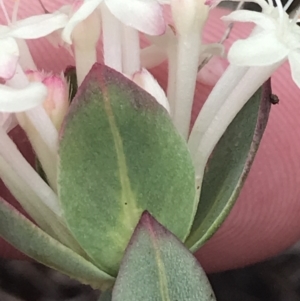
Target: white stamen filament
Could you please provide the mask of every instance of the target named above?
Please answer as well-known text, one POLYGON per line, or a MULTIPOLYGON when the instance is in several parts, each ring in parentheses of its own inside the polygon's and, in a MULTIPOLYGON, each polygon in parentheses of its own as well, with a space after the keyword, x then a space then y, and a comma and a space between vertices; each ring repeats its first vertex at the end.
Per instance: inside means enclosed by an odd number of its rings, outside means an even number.
POLYGON ((287 12, 287 10, 291 5, 294 1, 295 0, 288 0, 286 4, 285 4, 283 8, 285 12, 286 10, 287 12))
POLYGON ((3 0, 0 0, 0 6, 3 12, 5 18, 8 25, 11 25, 11 21, 9 17, 5 6, 3 0))
POLYGON ((283 22, 283 16, 284 12, 282 4, 280 0, 275 0, 275 2, 277 6, 277 8, 279 12, 279 18, 280 26, 282 26, 283 22))
POLYGON ((12 17, 12 23, 15 23, 17 20, 17 15, 19 7, 20 1, 21 0, 15 0, 15 3, 13 8, 12 17))

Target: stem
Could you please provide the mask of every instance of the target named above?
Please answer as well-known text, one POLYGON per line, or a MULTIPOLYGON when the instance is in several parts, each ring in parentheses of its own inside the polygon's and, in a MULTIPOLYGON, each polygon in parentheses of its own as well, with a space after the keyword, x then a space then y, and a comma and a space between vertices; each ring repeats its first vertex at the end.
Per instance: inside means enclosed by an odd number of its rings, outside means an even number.
POLYGON ((102 19, 103 40, 103 44, 104 64, 120 72, 122 71, 122 39, 121 24, 111 13, 104 3, 101 7, 102 19))
POLYGON ((136 72, 140 70, 140 50, 139 35, 137 30, 133 28, 123 25, 122 28, 122 43, 123 57, 122 55, 123 63, 123 73, 127 74, 128 75, 132 75, 136 72))
POLYGON ((177 58, 176 83, 175 86, 174 100, 169 99, 170 103, 175 102, 174 119, 174 123, 178 130, 186 140, 188 137, 191 117, 191 113, 193 102, 198 70, 198 65, 201 43, 198 31, 193 31, 184 35, 179 35, 178 39, 177 58))
POLYGON ((97 60, 97 58, 96 47, 89 47, 85 48, 79 47, 75 42, 74 46, 75 58, 76 68, 76 72, 77 76, 78 86, 80 86, 85 77, 88 73, 93 65, 97 60))

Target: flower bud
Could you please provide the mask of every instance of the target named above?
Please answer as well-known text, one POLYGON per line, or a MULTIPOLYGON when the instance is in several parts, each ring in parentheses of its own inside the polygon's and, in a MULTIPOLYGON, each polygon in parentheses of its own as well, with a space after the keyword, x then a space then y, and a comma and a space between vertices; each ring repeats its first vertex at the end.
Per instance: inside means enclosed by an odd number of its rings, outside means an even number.
POLYGON ((146 69, 142 69, 141 71, 135 73, 132 77, 132 79, 135 83, 146 91, 154 97, 160 105, 162 105, 170 114, 170 108, 169 103, 164 91, 163 90, 158 83, 151 74, 146 69))
POLYGON ((47 77, 42 81, 48 89, 48 93, 47 98, 44 103, 44 107, 53 123, 57 129, 59 129, 66 113, 68 108, 69 103, 68 98, 68 88, 65 80, 62 76, 52 75, 47 77))
POLYGON ((67 111, 69 105, 68 94, 68 86, 62 74, 61 76, 57 75, 47 74, 41 71, 34 71, 30 70, 25 73, 30 81, 35 81, 42 82, 47 88, 48 92, 46 100, 43 103, 44 108, 56 128, 59 130, 64 117, 67 111))

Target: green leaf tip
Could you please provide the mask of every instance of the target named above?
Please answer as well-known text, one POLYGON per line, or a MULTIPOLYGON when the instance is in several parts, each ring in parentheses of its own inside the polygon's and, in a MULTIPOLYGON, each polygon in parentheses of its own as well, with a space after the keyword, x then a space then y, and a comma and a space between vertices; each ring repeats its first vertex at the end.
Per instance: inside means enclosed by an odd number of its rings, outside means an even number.
POLYGON ((200 199, 191 232, 185 243, 188 248, 193 252, 200 248, 217 230, 226 218, 236 201, 247 177, 253 162, 265 129, 268 121, 271 104, 271 82, 269 79, 251 98, 237 115, 225 132, 213 151, 206 168, 203 181, 200 199))
POLYGON ((179 300, 184 301, 193 301, 197 300, 206 301, 214 301, 215 297, 207 278, 204 272, 195 258, 177 238, 151 216, 148 212, 144 212, 138 224, 127 248, 121 264, 120 270, 113 289, 112 296, 112 301, 150 300, 167 301, 179 300))
POLYGON ((110 102, 112 97, 112 96, 108 88, 112 85, 117 86, 120 91, 127 92, 130 96, 127 100, 130 105, 136 110, 161 110, 163 107, 149 94, 137 85, 132 81, 127 78, 122 74, 111 68, 100 63, 95 63, 78 89, 76 94, 72 101, 69 114, 67 115, 67 119, 73 116, 80 107, 85 105, 92 97, 96 93, 100 91, 104 101, 110 102), (145 93, 147 94, 147 97, 144 97, 145 93))
POLYGON ((168 229, 183 241, 188 235, 196 209, 194 168, 186 143, 176 130, 166 110, 149 94, 118 72, 106 66, 96 63, 81 85, 63 124, 60 139, 59 155, 60 159, 58 180, 60 201, 68 227, 81 246, 101 269, 112 275, 116 275, 126 247, 143 211, 147 210, 168 229))

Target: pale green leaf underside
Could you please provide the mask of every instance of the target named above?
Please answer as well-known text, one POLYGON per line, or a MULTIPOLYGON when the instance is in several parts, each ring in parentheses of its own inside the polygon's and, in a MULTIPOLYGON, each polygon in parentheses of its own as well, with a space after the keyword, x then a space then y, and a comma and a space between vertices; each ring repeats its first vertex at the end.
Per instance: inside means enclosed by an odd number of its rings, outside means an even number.
POLYGON ((215 300, 213 292, 206 276, 196 259, 184 246, 178 239, 149 216, 144 214, 142 220, 139 224, 122 261, 119 273, 113 290, 112 301, 172 301, 176 300, 185 301, 211 301, 215 300))

